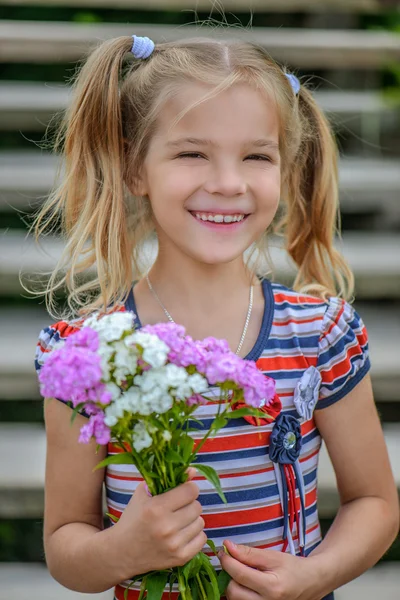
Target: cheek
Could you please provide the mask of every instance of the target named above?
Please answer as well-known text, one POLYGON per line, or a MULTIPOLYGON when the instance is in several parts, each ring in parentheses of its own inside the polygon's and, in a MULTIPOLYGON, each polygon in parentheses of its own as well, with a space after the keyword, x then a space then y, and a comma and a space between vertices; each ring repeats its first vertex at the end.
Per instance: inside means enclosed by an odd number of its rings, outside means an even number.
POLYGON ((162 172, 157 173, 151 182, 150 188, 151 192, 150 197, 155 210, 162 210, 182 207, 187 200, 196 188, 195 175, 188 170, 182 169, 169 169, 162 172))

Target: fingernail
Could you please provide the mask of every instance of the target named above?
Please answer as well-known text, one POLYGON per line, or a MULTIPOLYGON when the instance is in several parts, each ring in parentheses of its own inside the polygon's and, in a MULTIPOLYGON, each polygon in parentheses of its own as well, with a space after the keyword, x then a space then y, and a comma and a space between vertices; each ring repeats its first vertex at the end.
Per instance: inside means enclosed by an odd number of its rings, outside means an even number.
POLYGON ((147 484, 145 484, 145 488, 146 492, 149 497, 152 497, 152 494, 150 492, 147 484))
POLYGON ((221 559, 222 559, 224 555, 224 551, 222 550, 221 549, 218 553, 218 558, 221 559))

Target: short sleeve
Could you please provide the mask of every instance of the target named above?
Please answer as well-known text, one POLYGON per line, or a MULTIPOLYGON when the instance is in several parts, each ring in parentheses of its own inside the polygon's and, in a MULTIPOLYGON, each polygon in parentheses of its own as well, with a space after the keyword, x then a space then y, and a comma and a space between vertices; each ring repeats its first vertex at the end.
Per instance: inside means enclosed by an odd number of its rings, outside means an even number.
MULTIPOLYGON (((35 368, 38 376, 42 366, 44 365, 51 351, 58 347, 73 333, 79 330, 79 319, 70 323, 66 321, 60 321, 41 330, 38 339, 35 352, 35 368)), ((79 413, 88 418, 90 416, 82 409, 79 413)), ((56 399, 65 403, 70 404, 59 398, 56 399)))
POLYGON ((361 318, 351 305, 341 299, 334 297, 329 300, 322 323, 322 327, 318 345, 318 356, 317 367, 321 375, 320 391, 316 409, 324 408, 334 403, 344 397, 357 385, 370 369, 370 363, 368 347, 368 336, 366 328, 361 318))

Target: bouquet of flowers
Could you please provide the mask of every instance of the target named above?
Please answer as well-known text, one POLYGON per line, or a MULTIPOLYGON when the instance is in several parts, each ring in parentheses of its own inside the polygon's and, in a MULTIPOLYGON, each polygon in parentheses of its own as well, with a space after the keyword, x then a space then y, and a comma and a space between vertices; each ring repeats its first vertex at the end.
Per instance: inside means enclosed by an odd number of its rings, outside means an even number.
MULTIPOLYGON (((217 473, 211 466, 196 462, 197 454, 208 439, 232 419, 248 416, 265 418, 275 393, 274 381, 261 373, 253 362, 242 359, 230 351, 226 341, 213 338, 196 341, 186 335, 183 327, 173 323, 162 323, 134 330, 132 313, 117 311, 110 314, 95 313, 83 321, 81 328, 55 347, 48 357, 39 374, 40 390, 43 397, 54 397, 66 401, 73 408, 72 421, 82 408, 89 417, 88 423, 81 427, 79 441, 87 444, 94 437, 98 444, 107 444, 111 439, 123 452, 108 457, 95 467, 101 468, 113 463, 134 465, 143 477, 153 497, 186 482, 188 466, 192 466, 214 486, 222 501, 226 502, 217 473), (194 414, 198 406, 209 402, 218 402, 218 411, 209 429, 202 439, 194 441, 191 435, 197 420, 194 414)), ((183 567, 151 572, 135 577, 133 581, 141 580, 141 599, 147 591, 147 600, 159 600, 167 584, 178 583, 181 600, 219 600, 230 578, 222 570, 219 579, 206 553, 201 552, 183 567)), ((208 544, 215 554, 215 545, 209 539, 208 544)))

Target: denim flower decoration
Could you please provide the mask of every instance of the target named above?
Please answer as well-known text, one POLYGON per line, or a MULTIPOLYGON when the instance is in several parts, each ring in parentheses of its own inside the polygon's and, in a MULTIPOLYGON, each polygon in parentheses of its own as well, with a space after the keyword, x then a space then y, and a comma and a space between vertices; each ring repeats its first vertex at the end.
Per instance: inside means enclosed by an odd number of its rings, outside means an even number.
POLYGON ((294 392, 294 402, 297 412, 301 418, 307 421, 311 419, 319 396, 319 392, 321 381, 321 375, 318 369, 311 365, 304 373, 297 383, 294 392))
POLYGON ((300 455, 302 444, 301 427, 299 421, 293 416, 280 413, 276 419, 271 434, 269 444, 269 455, 272 462, 283 464, 294 464, 300 455))

